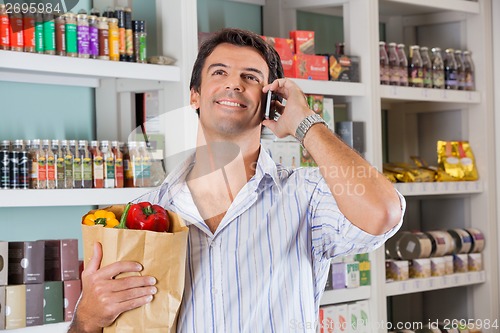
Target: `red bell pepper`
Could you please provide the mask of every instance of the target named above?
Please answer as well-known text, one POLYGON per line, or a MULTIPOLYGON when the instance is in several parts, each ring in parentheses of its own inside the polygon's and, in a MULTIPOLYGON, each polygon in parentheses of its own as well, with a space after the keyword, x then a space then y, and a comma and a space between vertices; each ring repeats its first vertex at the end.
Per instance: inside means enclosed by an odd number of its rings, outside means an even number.
POLYGON ((148 202, 141 202, 136 204, 128 204, 123 214, 124 215, 121 221, 121 225, 123 228, 123 222, 125 222, 126 227, 130 229, 147 230, 161 232, 168 232, 170 225, 170 220, 167 211, 162 207, 158 205, 153 205, 148 202))

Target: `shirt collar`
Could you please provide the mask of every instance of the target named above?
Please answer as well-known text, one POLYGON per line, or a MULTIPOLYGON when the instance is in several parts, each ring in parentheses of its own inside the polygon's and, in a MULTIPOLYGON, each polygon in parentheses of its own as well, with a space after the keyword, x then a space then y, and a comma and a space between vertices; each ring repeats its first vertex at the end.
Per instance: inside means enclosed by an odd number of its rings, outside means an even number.
MULTIPOLYGON (((249 182, 256 184, 255 191, 260 192, 272 185, 275 185, 280 192, 282 188, 279 173, 282 169, 278 170, 278 167, 266 150, 261 145, 257 164, 256 173, 249 182)), ((183 188, 187 176, 195 164, 195 150, 188 152, 186 158, 176 167, 169 173, 160 187, 160 198, 169 198, 168 204, 171 204, 175 196, 183 188), (168 192, 168 196, 163 195, 168 192)))

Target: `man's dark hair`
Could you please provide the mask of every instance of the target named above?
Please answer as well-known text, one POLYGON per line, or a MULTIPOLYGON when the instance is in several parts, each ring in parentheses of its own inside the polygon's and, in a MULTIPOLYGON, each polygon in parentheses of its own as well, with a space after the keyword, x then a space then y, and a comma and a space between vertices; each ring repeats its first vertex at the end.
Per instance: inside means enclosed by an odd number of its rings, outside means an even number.
POLYGON ((226 28, 221 30, 201 45, 197 58, 194 64, 190 84, 190 89, 194 89, 198 93, 201 85, 201 76, 203 67, 206 59, 213 51, 215 47, 223 43, 227 43, 238 46, 247 46, 252 47, 262 55, 266 62, 269 68, 269 72, 268 83, 272 83, 275 79, 284 77, 283 66, 282 68, 281 60, 275 49, 271 46, 257 34, 249 31, 233 28, 226 28))

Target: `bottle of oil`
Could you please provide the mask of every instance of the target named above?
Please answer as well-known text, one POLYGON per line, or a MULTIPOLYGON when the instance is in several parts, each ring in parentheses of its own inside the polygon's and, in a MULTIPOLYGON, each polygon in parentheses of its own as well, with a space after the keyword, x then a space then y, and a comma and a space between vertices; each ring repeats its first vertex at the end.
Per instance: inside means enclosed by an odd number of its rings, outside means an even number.
POLYGON ((101 143, 101 148, 104 160, 104 188, 115 188, 115 162, 113 153, 109 145, 109 141, 103 140, 101 143))
POLYGON ((61 148, 59 140, 52 140, 51 143, 51 148, 55 158, 55 166, 56 184, 56 188, 59 189, 63 189, 65 185, 65 170, 64 155, 61 148))
POLYGON ((82 160, 79 150, 76 146, 76 140, 70 140, 70 150, 74 158, 73 159, 73 188, 83 188, 83 183, 82 160))
POLYGON ((38 157, 40 146, 40 141, 39 139, 35 139, 31 141, 31 145, 29 151, 29 171, 30 175, 29 188, 32 189, 37 189, 38 187, 38 178, 39 172, 38 157))
POLYGON ((122 150, 120 148, 120 143, 117 141, 112 141, 111 146, 112 144, 112 151, 114 156, 115 166, 115 187, 118 188, 123 188, 124 186, 124 162, 122 150))
POLYGON ((146 144, 147 143, 143 141, 139 141, 139 152, 142 163, 142 187, 150 187, 151 185, 151 168, 152 162, 151 158, 150 153, 147 149, 146 144))
POLYGON ((68 140, 62 140, 61 143, 61 148, 64 159, 65 170, 64 181, 64 186, 63 188, 69 189, 73 188, 73 172, 74 156, 68 144, 68 140))
POLYGON ((88 148, 88 144, 87 140, 79 140, 78 149, 79 156, 81 160, 82 168, 82 188, 92 188, 93 183, 92 164, 92 157, 90 152, 88 148))
POLYGON ((47 187, 47 157, 46 152, 43 147, 43 143, 44 144, 46 140, 43 140, 42 143, 39 148, 37 153, 38 167, 38 178, 37 189, 46 189, 47 187))
POLYGON ((46 160, 47 183, 46 188, 49 189, 55 189, 56 187, 56 175, 55 166, 56 162, 54 153, 51 149, 49 140, 43 140, 43 145, 42 143, 44 154, 45 152, 46 160))
POLYGON ((91 141, 90 149, 93 159, 93 188, 104 188, 104 161, 103 154, 99 148, 98 140, 91 141))

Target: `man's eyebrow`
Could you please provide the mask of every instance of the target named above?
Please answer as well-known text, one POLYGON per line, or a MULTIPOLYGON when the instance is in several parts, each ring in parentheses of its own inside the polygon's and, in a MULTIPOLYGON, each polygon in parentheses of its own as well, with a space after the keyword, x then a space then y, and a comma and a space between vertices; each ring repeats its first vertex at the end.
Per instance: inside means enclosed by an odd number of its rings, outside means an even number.
MULTIPOLYGON (((246 71, 249 71, 254 73, 260 76, 262 80, 264 79, 264 75, 263 72, 258 69, 251 67, 247 67, 243 69, 246 71)), ((212 68, 217 67, 229 68, 229 66, 225 64, 221 63, 213 63, 215 64, 210 64, 207 69, 207 71, 211 70, 212 68)))

